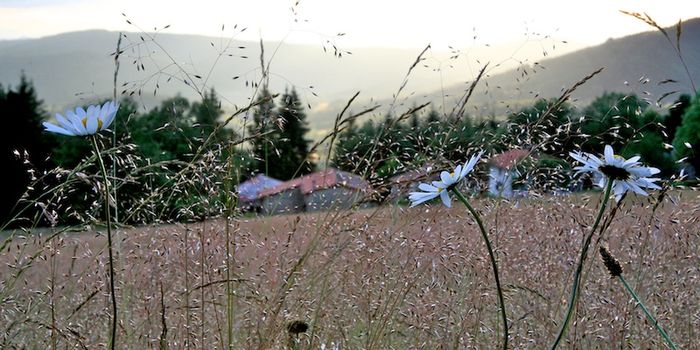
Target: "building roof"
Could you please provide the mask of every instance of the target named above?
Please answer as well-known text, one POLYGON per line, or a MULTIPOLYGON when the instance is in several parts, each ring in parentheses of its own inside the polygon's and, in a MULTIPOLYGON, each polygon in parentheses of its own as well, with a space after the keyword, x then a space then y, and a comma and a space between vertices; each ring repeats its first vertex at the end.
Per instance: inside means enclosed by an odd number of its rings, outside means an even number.
POLYGON ((262 191, 272 188, 279 185, 283 183, 282 181, 269 177, 263 174, 259 174, 254 177, 238 185, 238 190, 239 200, 243 202, 247 202, 255 200, 259 198, 262 191))
POLYGON ((512 168, 521 160, 529 156, 530 152, 526 150, 518 149, 514 149, 499 154, 492 157, 489 161, 491 165, 504 169, 508 170, 512 168))
POLYGON ((358 175, 331 168, 321 171, 313 173, 284 182, 272 188, 267 189, 261 192, 259 197, 263 197, 282 192, 286 190, 297 188, 305 195, 318 190, 339 186, 345 187, 364 192, 371 190, 371 187, 368 182, 358 175))

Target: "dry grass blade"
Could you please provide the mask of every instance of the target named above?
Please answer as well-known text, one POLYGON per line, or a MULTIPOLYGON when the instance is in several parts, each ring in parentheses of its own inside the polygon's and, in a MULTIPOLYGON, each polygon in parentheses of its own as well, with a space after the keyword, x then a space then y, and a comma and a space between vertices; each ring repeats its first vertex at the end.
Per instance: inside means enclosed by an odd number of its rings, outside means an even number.
POLYGON ((475 89, 478 84, 481 80, 489 64, 490 63, 486 63, 480 70, 477 76, 466 91, 464 95, 460 98, 458 103, 455 105, 450 113, 450 115, 459 117, 463 116, 465 108, 475 89), (459 109, 455 114, 455 109, 459 109))
POLYGON ((676 35, 675 46, 674 42, 668 34, 667 31, 651 18, 651 16, 646 13, 643 15, 636 12, 621 11, 620 12, 624 14, 635 18, 644 22, 650 26, 655 28, 664 35, 664 36, 669 43, 674 49, 679 59, 685 70, 688 79, 693 91, 697 93, 697 89, 692 76, 686 63, 681 52, 681 47, 680 43, 682 27, 682 23, 680 19, 675 27, 676 31, 676 35))
POLYGON ((393 111, 395 104, 399 96, 407 84, 410 76, 412 72, 415 68, 422 60, 423 55, 432 47, 429 43, 418 55, 415 60, 409 68, 400 86, 397 91, 394 95, 392 103, 391 102, 389 113, 393 111))

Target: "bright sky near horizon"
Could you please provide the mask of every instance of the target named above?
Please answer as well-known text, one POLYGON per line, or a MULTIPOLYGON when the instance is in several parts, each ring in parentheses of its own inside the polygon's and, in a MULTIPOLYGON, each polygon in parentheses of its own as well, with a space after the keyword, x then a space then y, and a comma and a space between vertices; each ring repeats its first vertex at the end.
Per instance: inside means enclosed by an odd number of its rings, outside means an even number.
POLYGON ((584 45, 594 45, 612 37, 618 37, 652 29, 640 21, 620 13, 619 10, 646 12, 662 26, 671 26, 680 19, 685 20, 700 16, 700 3, 695 0, 597 0, 575 1, 549 0, 496 0, 484 1, 454 0, 354 0, 350 1, 328 0, 201 0, 193 1, 156 0, 0 0, 0 39, 31 38, 72 31, 96 29, 136 31, 143 30, 148 31, 170 25, 166 32, 221 36, 222 23, 229 31, 235 24, 249 29, 237 39, 257 40, 261 37, 267 40, 284 40, 291 43, 318 43, 338 33, 347 33, 336 42, 343 48, 360 47, 394 47, 421 48, 431 42, 436 49, 445 48, 449 45, 461 46, 472 42, 475 34, 482 43, 495 44, 522 40, 526 32, 533 32, 584 45), (137 27, 126 23, 122 13, 126 15, 137 27), (291 10, 296 1, 295 13, 291 10))

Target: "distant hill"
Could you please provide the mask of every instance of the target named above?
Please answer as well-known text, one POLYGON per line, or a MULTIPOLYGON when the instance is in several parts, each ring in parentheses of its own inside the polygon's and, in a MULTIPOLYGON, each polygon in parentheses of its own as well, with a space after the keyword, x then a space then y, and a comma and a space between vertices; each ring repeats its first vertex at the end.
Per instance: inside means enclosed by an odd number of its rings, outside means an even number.
MULTIPOLYGON (((609 40, 600 45, 583 49, 554 58, 542 60, 534 64, 527 64, 506 72, 489 76, 480 84, 471 102, 478 107, 479 111, 471 110, 480 115, 503 114, 510 109, 515 110, 531 103, 537 97, 558 97, 562 91, 602 66, 605 70, 577 89, 573 96, 580 106, 586 104, 606 91, 614 91, 637 94, 654 104, 667 93, 679 91, 664 98, 660 103, 665 104, 671 103, 677 99, 680 93, 692 93, 690 80, 674 49, 659 31, 652 31, 609 40)), ((696 87, 700 88, 700 28, 700 17, 682 23, 681 51, 696 87)), ((461 96, 466 89, 466 84, 452 86, 444 90, 425 95, 424 99, 436 101, 444 95, 451 96, 461 96)), ((667 33, 675 43, 676 28, 667 28, 667 33)))
MULTIPOLYGON (((455 52, 430 50, 416 67, 398 98, 399 112, 409 105, 431 101, 439 108, 443 103, 449 109, 463 92, 482 64, 488 61, 492 62, 488 74, 471 100, 470 113, 483 116, 500 115, 531 103, 535 97, 553 97, 599 67, 605 67, 605 71, 577 90, 574 96, 583 105, 607 90, 643 94, 654 103, 663 93, 671 91, 690 92, 688 79, 671 46, 657 30, 610 40, 598 46, 587 48, 541 38, 494 47, 482 43, 462 50, 458 59, 451 59, 455 52), (676 83, 658 84, 672 78, 676 83)), ((192 86, 205 87, 215 87, 227 109, 247 104, 252 94, 252 84, 260 78, 260 42, 247 42, 193 35, 125 33, 119 76, 119 90, 134 94, 145 108, 151 108, 165 98, 180 94, 191 99, 198 98, 192 86), (185 84, 183 70, 188 72, 192 80, 185 84), (156 35, 152 41, 147 35, 156 35), (226 53, 219 55, 226 46, 226 53)), ((378 103, 388 107, 420 49, 352 49, 340 59, 334 56, 332 46, 319 39, 319 45, 298 45, 264 42, 265 60, 271 60, 270 71, 271 91, 282 93, 287 86, 294 86, 312 109, 308 112, 311 126, 316 135, 331 126, 335 115, 356 91, 361 91, 361 97, 351 109, 358 112, 363 106, 378 103)), ((61 34, 44 38, 0 41, 0 84, 15 85, 22 70, 33 81, 40 97, 50 111, 60 111, 67 107, 112 96, 114 63, 110 53, 114 52, 118 36, 116 32, 94 30, 61 34)), ((694 81, 700 83, 700 18, 683 23, 681 47, 694 81)), ((675 29, 669 28, 669 35, 675 39, 675 29)), ((672 95, 662 102, 671 102, 677 95, 672 95)))
MULTIPOLYGON (((186 84, 167 81, 170 76, 184 78, 180 68, 186 70, 191 76, 198 75, 203 78, 193 82, 201 87, 209 71, 213 67, 207 86, 214 86, 220 94, 234 103, 243 104, 251 94, 250 84, 260 77, 260 44, 256 42, 228 41, 228 38, 217 38, 194 35, 158 34, 151 41, 145 34, 127 33, 127 40, 122 41, 122 47, 127 49, 121 57, 119 82, 137 83, 144 96, 152 95, 157 83, 159 87, 158 97, 169 97, 179 93, 189 98, 197 96, 186 84), (230 47, 223 56, 218 57, 224 47, 230 47), (136 69, 142 65, 145 70, 136 69)), ((74 104, 77 96, 88 99, 111 95, 114 66, 113 58, 108 55, 116 50, 117 32, 99 31, 95 30, 62 34, 38 39, 0 41, 0 82, 5 83, 18 81, 20 71, 24 71, 34 82, 40 95, 52 109, 74 104)), ((315 92, 323 98, 343 96, 350 97, 357 87, 371 94, 381 93, 395 87, 400 82, 371 78, 385 76, 393 72, 398 76, 403 73, 416 55, 415 50, 381 49, 358 50, 359 60, 347 54, 342 60, 334 57, 331 52, 324 53, 322 46, 295 45, 265 42, 265 60, 272 60, 270 69, 273 92, 283 92, 285 86, 296 85, 301 91, 313 85, 315 92)), ((312 96, 309 88, 305 93, 312 96)))
MULTIPOLYGON (((211 68, 211 75, 206 85, 213 86, 224 100, 224 109, 246 104, 252 93, 251 82, 258 81, 260 74, 260 43, 240 41, 194 35, 127 33, 122 43, 123 50, 119 79, 120 91, 128 89, 127 93, 141 89, 140 101, 147 109, 158 103, 161 99, 179 94, 191 99, 198 98, 192 88, 176 80, 184 77, 180 68, 190 73, 195 85, 202 87, 211 68), (229 48, 223 56, 218 55, 225 47, 229 48), (155 41, 147 36, 154 35, 155 41), (157 85, 157 95, 153 95, 157 85)), ((369 99, 382 100, 396 92, 408 70, 421 50, 417 49, 368 48, 351 50, 352 54, 343 53, 342 59, 333 56, 333 46, 319 39, 319 45, 297 45, 274 42, 264 42, 265 60, 271 60, 270 73, 272 92, 283 92, 285 87, 294 85, 312 108, 308 116, 314 130, 323 129, 332 124, 333 117, 356 91, 362 91, 358 102, 369 103, 369 99)), ((116 32, 93 30, 61 34, 42 38, 0 41, 0 83, 7 85, 16 84, 22 71, 33 81, 40 97, 50 111, 59 111, 78 103, 84 103, 112 96, 114 63, 110 53, 114 52, 118 36, 116 32)), ((463 81, 467 64, 476 60, 500 59, 505 61, 500 70, 514 66, 525 57, 542 56, 545 45, 549 54, 561 54, 579 48, 574 44, 564 44, 545 38, 525 38, 520 42, 497 46, 483 44, 471 44, 458 60, 449 58, 454 52, 431 50, 425 55, 425 59, 412 73, 405 91, 428 92, 463 81)))

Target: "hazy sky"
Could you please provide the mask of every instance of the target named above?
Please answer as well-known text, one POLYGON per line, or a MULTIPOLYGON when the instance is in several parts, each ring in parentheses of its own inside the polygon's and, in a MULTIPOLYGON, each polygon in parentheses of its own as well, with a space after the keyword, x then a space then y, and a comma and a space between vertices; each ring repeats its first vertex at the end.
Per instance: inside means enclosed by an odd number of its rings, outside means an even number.
POLYGON ((672 25, 679 20, 700 17, 700 3, 695 0, 596 0, 574 1, 552 0, 492 0, 482 1, 460 0, 350 0, 301 0, 295 8, 296 15, 291 9, 297 0, 207 0, 185 1, 163 0, 0 0, 0 39, 37 37, 75 30, 100 29, 137 31, 169 26, 168 33, 190 33, 220 36, 222 23, 226 25, 225 36, 231 35, 234 23, 249 29, 236 38, 257 40, 261 36, 269 40, 284 39, 288 42, 317 43, 340 32, 347 34, 336 42, 344 48, 363 46, 422 47, 431 42, 434 48, 444 48, 448 45, 460 46, 472 42, 475 33, 480 42, 492 44, 521 40, 526 32, 534 32, 585 45, 600 43, 611 37, 617 37, 650 29, 644 24, 617 11, 623 10, 649 13, 656 21, 665 26, 672 25), (125 13, 137 27, 127 24, 121 13, 125 13))

